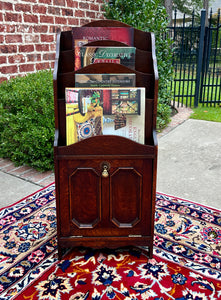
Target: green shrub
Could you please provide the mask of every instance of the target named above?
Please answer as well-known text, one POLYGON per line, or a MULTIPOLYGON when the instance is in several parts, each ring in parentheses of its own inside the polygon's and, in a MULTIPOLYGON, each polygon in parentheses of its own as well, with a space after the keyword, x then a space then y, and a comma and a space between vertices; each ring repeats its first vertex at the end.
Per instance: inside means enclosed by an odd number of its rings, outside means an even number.
POLYGON ((16 165, 27 165, 39 170, 44 171, 53 169, 53 151, 54 129, 54 118, 53 95, 52 72, 44 70, 22 77, 17 77, 8 81, 3 82, 0 86, 0 156, 4 158, 8 158, 13 161, 16 165))
POLYGON ((166 126, 170 120, 171 108, 170 110, 171 94, 170 89, 172 77, 172 53, 171 46, 172 42, 167 35, 167 24, 168 26, 167 16, 165 8, 161 5, 162 1, 160 0, 151 0, 153 1, 145 0, 104 0, 103 8, 105 12, 105 17, 108 19, 113 19, 121 21, 138 29, 149 32, 154 32, 156 41, 156 50, 159 78, 158 110, 157 123, 157 128, 160 129, 166 126))

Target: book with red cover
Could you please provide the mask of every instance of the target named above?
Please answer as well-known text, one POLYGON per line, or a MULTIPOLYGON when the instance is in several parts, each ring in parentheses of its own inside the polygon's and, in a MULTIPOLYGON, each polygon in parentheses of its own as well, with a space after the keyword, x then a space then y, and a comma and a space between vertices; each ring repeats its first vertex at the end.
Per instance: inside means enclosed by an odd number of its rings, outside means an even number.
POLYGON ((78 56, 79 54, 79 48, 88 43, 95 41, 107 40, 111 40, 121 42, 129 46, 133 46, 134 44, 134 29, 130 27, 73 27, 72 30, 72 45, 74 50, 75 48, 75 70, 79 69, 80 67, 79 63, 80 61, 78 56))

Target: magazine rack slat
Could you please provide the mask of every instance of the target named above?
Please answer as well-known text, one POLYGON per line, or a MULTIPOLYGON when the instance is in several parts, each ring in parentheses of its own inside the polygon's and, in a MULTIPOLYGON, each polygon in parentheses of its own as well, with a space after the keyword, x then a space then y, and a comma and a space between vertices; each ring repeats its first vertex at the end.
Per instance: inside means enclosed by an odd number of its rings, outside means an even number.
MULTIPOLYGON (((56 58, 53 78, 54 86, 55 130, 54 154, 55 166, 58 246, 59 260, 63 257, 65 250, 80 246, 99 248, 105 247, 112 248, 130 246, 148 246, 148 256, 152 258, 153 248, 154 222, 156 184, 157 155, 156 122, 158 86, 158 77, 155 53, 154 35, 134 29, 134 47, 136 47, 136 58, 135 71, 121 65, 103 63, 90 65, 74 72, 74 52, 72 48, 72 31, 59 32, 57 36, 56 58), (75 87, 75 73, 84 74, 96 73, 101 74, 136 73, 136 87, 145 87, 146 91, 145 112, 145 141, 144 145, 123 137, 111 135, 95 136, 67 146, 66 145, 65 87, 75 87)), ((103 20, 87 24, 85 27, 130 27, 123 23, 111 20, 103 20)), ((109 41, 90 42, 90 45, 106 45, 110 46, 119 45, 119 42, 109 41)))

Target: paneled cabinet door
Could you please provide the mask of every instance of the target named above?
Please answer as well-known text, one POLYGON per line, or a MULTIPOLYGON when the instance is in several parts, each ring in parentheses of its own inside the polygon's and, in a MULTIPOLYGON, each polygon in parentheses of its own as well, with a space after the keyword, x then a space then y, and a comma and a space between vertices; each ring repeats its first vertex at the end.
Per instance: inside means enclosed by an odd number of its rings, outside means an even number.
POLYGON ((89 159, 91 160, 64 160, 66 165, 63 169, 65 173, 60 176, 60 227, 62 236, 117 236, 149 236, 151 227, 151 212, 152 205, 151 201, 152 197, 151 182, 150 178, 152 173, 152 159, 114 160, 108 160, 106 161, 89 159))

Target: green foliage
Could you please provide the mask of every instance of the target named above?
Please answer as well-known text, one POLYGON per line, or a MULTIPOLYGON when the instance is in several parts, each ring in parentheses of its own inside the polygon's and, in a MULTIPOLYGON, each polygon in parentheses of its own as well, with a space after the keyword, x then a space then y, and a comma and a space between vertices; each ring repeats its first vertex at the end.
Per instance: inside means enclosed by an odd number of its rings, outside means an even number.
POLYGON ((28 165, 38 170, 44 171, 53 169, 53 150, 54 128, 53 88, 51 71, 41 71, 36 73, 28 75, 24 77, 17 77, 8 81, 3 82, 0 86, 0 156, 2 157, 11 159, 16 165, 28 165))
POLYGON ((166 126, 170 118, 170 114, 171 112, 170 107, 171 95, 170 88, 172 77, 172 42, 167 35, 167 28, 168 22, 165 8, 161 4, 161 0, 151 0, 153 1, 145 0, 109 0, 111 1, 104 0, 104 4, 103 6, 105 13, 105 17, 109 19, 113 19, 121 21, 138 29, 149 32, 154 32, 156 41, 156 50, 159 78, 158 112, 157 121, 157 128, 160 129, 166 126))

